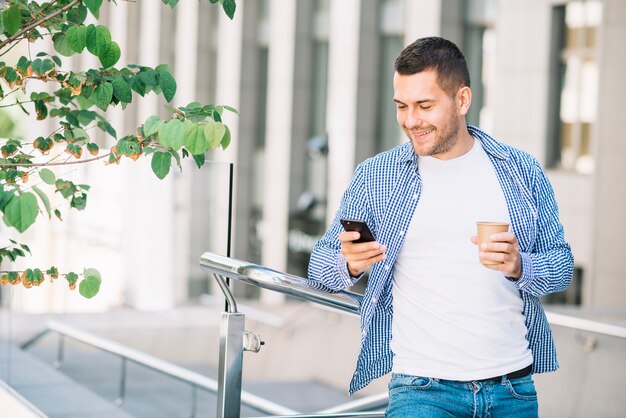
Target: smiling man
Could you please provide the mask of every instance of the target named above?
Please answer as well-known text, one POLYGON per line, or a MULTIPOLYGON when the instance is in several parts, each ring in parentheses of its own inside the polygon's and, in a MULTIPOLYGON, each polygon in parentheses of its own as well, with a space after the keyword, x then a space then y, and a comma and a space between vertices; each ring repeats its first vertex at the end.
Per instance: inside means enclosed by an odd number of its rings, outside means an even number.
POLYGON ((398 122, 410 141, 359 164, 331 227, 314 248, 309 267, 310 284, 334 292, 351 286, 371 269, 361 308, 361 349, 349 393, 359 390, 375 378, 393 372, 389 387, 390 400, 387 412, 389 417, 469 417, 484 416, 537 417, 538 404, 532 374, 556 370, 558 366, 552 335, 538 297, 568 288, 573 272, 573 258, 563 232, 553 191, 541 167, 532 156, 499 142, 477 128, 467 125, 465 120, 472 98, 468 69, 462 53, 452 42, 438 37, 421 38, 404 49, 396 60, 393 83, 398 122), (509 222, 511 231, 491 235, 491 242, 481 244, 477 258, 475 228, 478 221, 509 222), (358 244, 359 233, 342 231, 340 219, 360 219, 367 223, 377 240, 358 244))

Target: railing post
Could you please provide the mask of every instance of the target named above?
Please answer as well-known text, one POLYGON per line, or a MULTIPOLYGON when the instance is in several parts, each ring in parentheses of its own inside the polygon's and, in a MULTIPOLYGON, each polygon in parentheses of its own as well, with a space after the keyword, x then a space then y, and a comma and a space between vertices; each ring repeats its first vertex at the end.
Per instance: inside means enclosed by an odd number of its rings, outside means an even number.
POLYGON ((122 362, 121 365, 120 386, 119 387, 118 397, 116 398, 115 403, 117 406, 121 406, 124 402, 125 398, 126 378, 127 372, 127 360, 125 357, 121 357, 122 362))
POLYGON ((191 418, 195 418, 196 417, 197 405, 197 387, 196 385, 192 385, 192 403, 191 418))
POLYGON ((242 372, 243 350, 243 340, 245 321, 245 314, 236 312, 226 312, 222 314, 220 329, 220 345, 218 379, 218 394, 217 399, 218 403, 217 414, 217 418, 239 418, 241 406, 242 372))
POLYGON ((64 335, 60 334, 59 337, 59 342, 57 355, 57 359, 54 361, 53 366, 58 369, 62 366, 64 357, 64 343, 65 339, 64 335))

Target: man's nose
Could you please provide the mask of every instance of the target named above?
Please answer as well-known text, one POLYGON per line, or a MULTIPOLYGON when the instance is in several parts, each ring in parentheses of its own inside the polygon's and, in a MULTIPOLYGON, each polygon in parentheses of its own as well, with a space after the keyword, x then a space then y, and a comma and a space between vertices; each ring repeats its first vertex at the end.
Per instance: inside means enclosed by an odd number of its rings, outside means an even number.
POLYGON ((405 126, 408 128, 415 128, 420 127, 423 122, 419 111, 415 110, 407 112, 407 117, 405 121, 405 126))

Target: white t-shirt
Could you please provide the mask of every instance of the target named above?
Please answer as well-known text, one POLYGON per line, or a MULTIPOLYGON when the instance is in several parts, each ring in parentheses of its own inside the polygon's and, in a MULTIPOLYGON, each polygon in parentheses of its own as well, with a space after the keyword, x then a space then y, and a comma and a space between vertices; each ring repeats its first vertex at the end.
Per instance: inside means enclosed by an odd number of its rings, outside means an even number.
POLYGON ((527 331, 522 313, 523 304, 518 288, 499 272, 488 269, 478 262, 478 248, 469 239, 476 234, 476 221, 510 221, 505 198, 493 166, 479 141, 475 140, 473 148, 463 156, 450 160, 441 160, 431 157, 418 157, 418 165, 422 183, 422 191, 402 248, 394 265, 393 298, 393 318, 391 348, 394 354, 393 372, 453 380, 474 380, 505 374, 532 364, 532 356, 525 336, 527 331))

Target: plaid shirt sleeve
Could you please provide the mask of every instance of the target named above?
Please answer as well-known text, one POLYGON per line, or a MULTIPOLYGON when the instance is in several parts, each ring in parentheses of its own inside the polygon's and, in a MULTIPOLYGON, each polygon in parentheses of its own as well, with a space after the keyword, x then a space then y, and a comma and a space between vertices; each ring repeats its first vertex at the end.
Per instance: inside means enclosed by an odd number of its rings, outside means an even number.
POLYGON ((351 277, 348 271, 346 260, 341 253, 341 244, 337 236, 344 230, 339 219, 360 219, 372 226, 371 214, 367 209, 367 193, 362 166, 358 165, 349 186, 342 196, 340 207, 332 223, 326 233, 317 243, 313 250, 309 264, 308 275, 308 284, 313 287, 327 291, 336 292, 343 290, 355 284, 363 275, 356 277, 351 277))
POLYGON ((553 190, 544 172, 536 161, 534 161, 533 169, 535 176, 532 193, 537 210, 536 217, 536 224, 537 232, 535 241, 530 251, 521 251, 522 265, 522 276, 515 283, 521 291, 526 292, 536 297, 540 297, 546 294, 565 290, 569 286, 573 273, 573 258, 570 247, 565 241, 563 227, 559 220, 558 209, 553 190))

